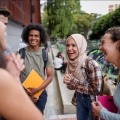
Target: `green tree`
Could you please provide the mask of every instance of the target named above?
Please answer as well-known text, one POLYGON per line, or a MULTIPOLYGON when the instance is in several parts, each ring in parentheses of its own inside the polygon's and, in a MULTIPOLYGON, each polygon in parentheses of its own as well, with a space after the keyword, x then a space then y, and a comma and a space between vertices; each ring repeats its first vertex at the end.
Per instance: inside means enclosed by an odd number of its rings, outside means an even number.
POLYGON ((114 11, 113 12, 108 14, 101 17, 94 23, 92 28, 92 32, 89 37, 91 38, 89 39, 95 40, 99 40, 101 37, 105 32, 108 28, 116 26, 120 26, 120 7, 114 11))
POLYGON ((70 30, 71 32, 74 25, 73 15, 75 14, 79 14, 80 12, 80 4, 79 0, 47 0, 47 6, 45 7, 45 11, 44 11, 45 13, 43 15, 44 19, 43 17, 44 24, 47 28, 48 29, 48 33, 53 37, 61 38, 65 38, 69 33, 70 35, 70 30))
MULTIPOLYGON (((74 18, 76 27, 76 31, 84 35, 85 37, 86 39, 88 34, 88 33, 91 28, 91 25, 92 21, 96 18, 92 15, 94 14, 90 14, 83 12, 79 13, 81 14, 74 15, 74 18)), ((74 32, 74 31, 73 30, 73 32, 74 32)))
POLYGON ((78 0, 47 0, 47 4, 44 10, 43 19, 43 23, 46 27, 48 30, 48 32, 52 38, 65 38, 69 35, 75 33, 80 33, 84 35, 87 39, 88 32, 91 28, 91 25, 92 21, 96 19, 98 15, 99 14, 90 14, 86 13, 83 11, 81 11, 80 1, 78 0))

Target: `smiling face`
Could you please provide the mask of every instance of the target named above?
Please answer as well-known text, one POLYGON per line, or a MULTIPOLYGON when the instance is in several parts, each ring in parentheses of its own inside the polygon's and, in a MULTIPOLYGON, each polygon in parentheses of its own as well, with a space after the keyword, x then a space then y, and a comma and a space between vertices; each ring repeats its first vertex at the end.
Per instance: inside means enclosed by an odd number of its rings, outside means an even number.
POLYGON ((40 32, 37 30, 31 30, 29 33, 28 39, 29 41, 29 45, 32 47, 39 47, 40 45, 40 32))
POLYGON ((116 47, 118 42, 116 41, 117 42, 113 42, 111 38, 111 34, 107 33, 102 37, 102 39, 101 44, 99 48, 103 53, 104 55, 105 60, 109 62, 115 63, 117 56, 118 58, 119 52, 117 49, 117 47, 116 47))
POLYGON ((77 45, 75 41, 72 37, 69 37, 66 43, 66 51, 69 59, 74 61, 77 57, 78 57, 79 53, 77 45))

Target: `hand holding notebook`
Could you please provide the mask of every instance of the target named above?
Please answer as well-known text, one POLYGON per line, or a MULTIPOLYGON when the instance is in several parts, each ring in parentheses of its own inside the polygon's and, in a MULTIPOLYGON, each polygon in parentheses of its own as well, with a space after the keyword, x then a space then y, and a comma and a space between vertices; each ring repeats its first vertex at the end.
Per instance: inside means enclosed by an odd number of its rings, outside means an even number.
MULTIPOLYGON (((100 101, 102 105, 103 106, 109 111, 115 113, 117 113, 118 109, 114 103, 113 98, 113 96, 97 96, 96 99, 96 101, 100 101)), ((102 119, 98 118, 100 119, 98 120, 104 120, 102 119)))
MULTIPOLYGON (((40 86, 44 81, 40 75, 34 70, 32 70, 26 79, 22 84, 26 89, 29 88, 36 88, 40 86)), ((35 97, 39 97, 43 91, 43 90, 40 91, 35 94, 35 97)))

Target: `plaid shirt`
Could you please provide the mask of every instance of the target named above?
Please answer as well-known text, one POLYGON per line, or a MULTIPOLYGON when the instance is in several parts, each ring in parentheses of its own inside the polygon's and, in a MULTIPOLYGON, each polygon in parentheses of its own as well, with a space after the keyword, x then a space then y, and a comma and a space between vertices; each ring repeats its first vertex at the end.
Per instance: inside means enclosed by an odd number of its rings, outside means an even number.
POLYGON ((100 91, 102 80, 102 74, 100 65, 94 60, 88 57, 84 63, 83 63, 81 68, 82 72, 82 75, 81 80, 76 80, 78 79, 73 78, 70 84, 67 85, 67 88, 73 90, 75 90, 74 97, 73 95, 72 102, 75 106, 76 105, 76 101, 77 95, 76 97, 76 92, 87 94, 89 94, 91 97, 91 99, 94 99, 94 96, 100 91))

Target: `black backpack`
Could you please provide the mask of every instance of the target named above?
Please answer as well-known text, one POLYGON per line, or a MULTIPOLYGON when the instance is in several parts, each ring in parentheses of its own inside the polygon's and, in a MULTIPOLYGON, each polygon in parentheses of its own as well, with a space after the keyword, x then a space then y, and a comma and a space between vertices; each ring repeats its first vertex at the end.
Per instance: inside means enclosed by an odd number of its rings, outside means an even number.
MULTIPOLYGON (((44 72, 45 74, 45 70, 48 60, 48 53, 47 52, 43 47, 42 52, 42 56, 44 63, 44 72)), ((21 48, 19 51, 19 55, 20 54, 22 59, 26 58, 25 57, 25 48, 21 48)))

